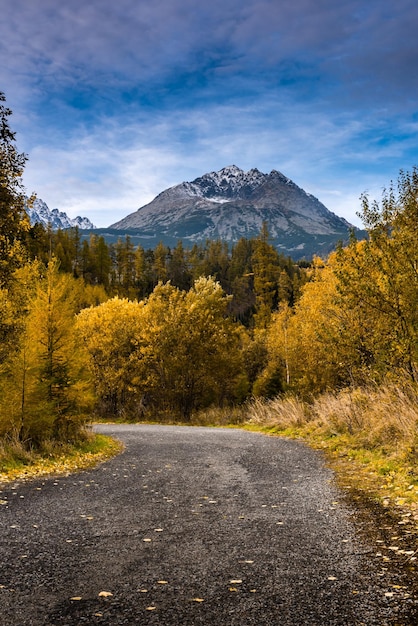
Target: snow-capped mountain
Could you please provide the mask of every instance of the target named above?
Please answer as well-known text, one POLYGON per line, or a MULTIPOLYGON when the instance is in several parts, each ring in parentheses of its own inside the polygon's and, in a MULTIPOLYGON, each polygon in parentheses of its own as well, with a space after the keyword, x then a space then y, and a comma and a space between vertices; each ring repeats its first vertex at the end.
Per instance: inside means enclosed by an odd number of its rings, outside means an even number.
POLYGON ((110 228, 136 234, 151 246, 159 241, 163 241, 170 245, 181 239, 187 244, 213 239, 234 242, 242 237, 251 238, 260 234, 263 222, 267 223, 271 238, 279 250, 296 258, 330 251, 338 240, 346 240, 352 227, 347 221, 331 212, 316 198, 306 192, 281 173, 275 170, 266 175, 255 168, 245 172, 233 164, 216 172, 205 174, 191 182, 184 182, 162 192, 151 202, 114 224, 110 228))
POLYGON ((57 209, 50 210, 46 203, 40 199, 36 198, 31 207, 26 206, 26 211, 29 217, 31 225, 37 223, 41 223, 46 226, 50 223, 54 230, 61 229, 71 228, 76 226, 80 229, 94 229, 95 227, 88 218, 78 216, 75 218, 68 217, 66 213, 61 212, 57 209))

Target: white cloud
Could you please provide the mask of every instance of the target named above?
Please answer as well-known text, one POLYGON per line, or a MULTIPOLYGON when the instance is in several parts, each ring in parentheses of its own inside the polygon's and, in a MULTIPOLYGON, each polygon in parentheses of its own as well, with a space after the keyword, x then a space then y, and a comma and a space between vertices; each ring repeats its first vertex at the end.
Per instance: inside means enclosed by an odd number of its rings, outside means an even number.
POLYGON ((380 188, 374 196, 375 186, 388 184, 390 177, 397 177, 399 156, 403 145, 395 140, 379 147, 371 139, 381 123, 367 118, 361 123, 347 115, 331 117, 307 105, 296 105, 281 99, 269 97, 247 105, 205 105, 202 109, 173 111, 165 114, 136 115, 128 119, 103 118, 92 128, 77 128, 70 139, 54 141, 54 137, 46 136, 41 144, 38 131, 32 138, 27 133, 25 149, 30 157, 25 173, 25 183, 29 192, 33 190, 51 207, 66 211, 72 217, 79 215, 87 216, 99 227, 108 226, 150 201, 165 188, 230 164, 235 164, 244 169, 256 167, 262 171, 280 170, 308 192, 316 196, 331 210, 354 224, 360 225, 356 213, 360 208, 359 195, 368 189, 373 197, 381 197, 380 188))

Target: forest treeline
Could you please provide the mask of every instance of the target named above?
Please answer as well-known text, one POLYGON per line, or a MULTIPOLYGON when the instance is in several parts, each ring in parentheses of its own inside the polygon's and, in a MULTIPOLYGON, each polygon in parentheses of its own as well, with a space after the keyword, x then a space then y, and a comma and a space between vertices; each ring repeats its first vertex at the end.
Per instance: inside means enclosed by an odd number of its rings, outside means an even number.
POLYGON ((203 276, 210 276, 219 282, 225 293, 232 296, 229 302, 228 311, 235 318, 248 327, 254 324, 254 315, 260 312, 260 305, 264 302, 269 310, 276 309, 279 302, 286 301, 292 306, 299 296, 301 287, 308 280, 310 263, 302 261, 294 262, 291 258, 280 253, 270 243, 266 224, 256 239, 241 239, 230 248, 226 242, 208 240, 203 244, 195 244, 190 248, 184 248, 181 239, 173 249, 160 243, 153 249, 145 249, 141 246, 134 246, 129 235, 119 239, 115 244, 108 244, 102 235, 90 234, 88 238, 77 228, 56 231, 39 223, 30 228, 24 241, 29 258, 40 260, 45 266, 53 256, 58 262, 60 271, 83 279, 87 285, 102 286, 107 295, 140 300, 148 297, 159 283, 170 282, 173 286, 186 291, 192 288, 194 281, 203 276))
POLYGON ((290 393, 309 400, 326 391, 404 380, 416 384, 418 355, 418 253, 416 244, 418 227, 418 172, 401 173, 397 184, 384 192, 381 203, 362 198, 361 214, 369 239, 358 241, 353 237, 349 245, 338 249, 327 259, 314 259, 312 263, 298 264, 280 254, 269 242, 267 226, 255 240, 242 239, 230 248, 217 240, 185 250, 180 241, 172 250, 161 244, 151 251, 133 246, 128 236, 111 246, 99 235, 84 240, 77 229, 55 232, 40 225, 31 226, 24 210, 26 199, 21 179, 26 157, 17 151, 4 96, 0 96, 0 436, 4 442, 18 441, 24 447, 42 447, 45 441, 77 441, 91 416, 189 421, 196 412, 209 406, 233 407, 255 396, 269 398, 290 393))
MULTIPOLYGON (((269 326, 273 312, 285 303, 291 308, 299 297, 303 286, 310 278, 310 263, 296 264, 269 244, 267 227, 253 240, 242 239, 230 248, 218 240, 184 249, 181 242, 172 250, 161 244, 154 249, 134 248, 128 236, 109 246, 101 236, 92 235, 83 241, 78 230, 55 231, 38 224, 23 227, 19 241, 20 261, 5 283, 1 293, 3 308, 10 316, 3 318, 2 379, 4 391, 21 400, 7 403, 7 413, 13 405, 19 418, 12 418, 20 439, 34 442, 38 436, 31 430, 57 437, 74 429, 74 417, 90 396, 85 383, 89 376, 96 395, 94 410, 102 416, 147 417, 170 415, 188 420, 193 411, 212 404, 221 406, 243 401, 257 390, 259 374, 267 365, 268 351, 260 334, 269 326), (64 399, 76 380, 84 399, 79 406, 64 399), (50 426, 31 415, 32 407, 50 415, 50 426), (38 393, 52 403, 39 408, 35 397, 38 393), (34 396, 30 391, 31 386, 37 379, 40 387, 34 396), (57 413, 68 416, 56 422, 57 413)), ((274 393, 282 390, 282 380, 274 377, 258 392, 274 393)))

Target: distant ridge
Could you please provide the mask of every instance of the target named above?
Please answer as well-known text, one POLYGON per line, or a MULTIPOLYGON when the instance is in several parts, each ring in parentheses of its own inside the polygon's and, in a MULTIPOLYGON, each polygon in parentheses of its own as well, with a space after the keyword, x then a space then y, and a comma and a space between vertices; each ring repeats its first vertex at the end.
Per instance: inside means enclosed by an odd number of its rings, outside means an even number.
POLYGON ((46 203, 43 200, 36 198, 32 206, 26 206, 26 211, 29 217, 32 226, 37 223, 41 223, 46 227, 49 223, 54 230, 76 227, 83 230, 94 229, 95 227, 89 219, 84 217, 69 218, 65 212, 61 212, 57 209, 50 210, 46 203))
POLYGON ((347 241, 351 229, 358 230, 344 219, 331 212, 316 198, 299 187, 283 174, 275 170, 266 175, 255 168, 245 172, 233 164, 218 171, 205 174, 191 182, 184 182, 162 192, 151 202, 109 227, 113 231, 129 232, 139 242, 151 248, 160 241, 172 246, 180 239, 187 245, 217 238, 232 244, 243 237, 252 239, 260 233, 263 223, 267 223, 272 242, 281 251, 295 258, 310 257, 314 254, 325 254, 332 250, 338 241, 347 241))

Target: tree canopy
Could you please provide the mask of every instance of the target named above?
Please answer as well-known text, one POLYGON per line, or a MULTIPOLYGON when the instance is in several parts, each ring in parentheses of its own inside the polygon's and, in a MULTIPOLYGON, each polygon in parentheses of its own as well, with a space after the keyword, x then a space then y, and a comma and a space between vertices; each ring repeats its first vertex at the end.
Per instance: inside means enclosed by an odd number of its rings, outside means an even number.
POLYGON ((27 158, 25 154, 18 152, 15 143, 15 133, 10 129, 9 120, 12 112, 5 104, 6 99, 4 93, 0 91, 0 287, 8 284, 12 270, 22 262, 23 257, 21 244, 25 234, 29 228, 29 221, 24 208, 25 204, 25 197, 22 179, 22 175, 27 158))

